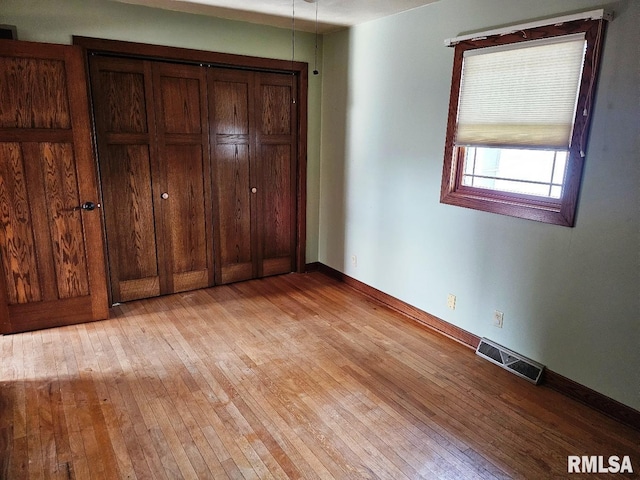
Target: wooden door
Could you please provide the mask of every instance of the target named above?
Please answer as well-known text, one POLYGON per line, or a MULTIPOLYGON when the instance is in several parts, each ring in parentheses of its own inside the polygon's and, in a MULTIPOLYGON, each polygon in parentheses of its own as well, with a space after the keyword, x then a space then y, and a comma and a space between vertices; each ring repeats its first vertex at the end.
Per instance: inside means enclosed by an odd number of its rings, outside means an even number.
POLYGON ((78 47, 10 41, 0 41, 0 279, 0 332, 9 333, 107 318, 108 310, 101 221, 94 159, 92 153, 88 105, 82 56, 78 47))
POLYGON ((105 214, 112 301, 120 302, 205 287, 213 284, 213 269, 210 171, 205 70, 203 68, 142 60, 95 56, 90 59, 92 88, 105 214))
POLYGON ((257 277, 257 266, 254 261, 257 245, 255 241, 256 237, 255 207, 255 195, 250 192, 256 178, 250 167, 255 144, 254 99, 251 94, 253 74, 247 71, 218 69, 212 69, 209 74, 210 111, 214 193, 214 216, 217 229, 216 242, 216 283, 223 284, 257 277))
POLYGON ((90 71, 104 207, 112 303, 160 295, 160 265, 164 265, 164 251, 158 246, 154 207, 154 199, 159 199, 162 192, 152 184, 152 178, 161 176, 155 139, 156 131, 153 100, 152 71, 150 62, 140 60, 122 59, 95 56, 90 58, 90 71))
POLYGON ((296 105, 292 100, 296 98, 295 85, 291 75, 268 73, 255 73, 256 129, 256 149, 255 164, 257 192, 258 252, 258 276, 266 276, 291 272, 296 269, 296 199, 297 185, 296 180, 297 164, 296 105))
POLYGON ((211 286, 214 282, 211 204, 211 175, 210 171, 206 71, 201 67, 155 62, 153 68, 153 78, 157 132, 157 150, 161 169, 155 181, 161 192, 157 194, 156 223, 164 254, 165 263, 162 267, 161 293, 172 293, 211 286))
POLYGON ((217 229, 216 270, 216 283, 227 283, 294 271, 296 267, 296 221, 297 125, 294 84, 291 75, 234 70, 212 69, 209 74, 210 112, 214 194, 214 210, 217 229))

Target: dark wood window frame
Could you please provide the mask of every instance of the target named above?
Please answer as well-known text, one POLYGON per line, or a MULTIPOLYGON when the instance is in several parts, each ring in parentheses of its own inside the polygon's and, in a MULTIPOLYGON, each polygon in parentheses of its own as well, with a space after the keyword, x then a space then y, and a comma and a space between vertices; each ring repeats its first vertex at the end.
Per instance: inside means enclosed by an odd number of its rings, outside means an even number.
POLYGON ((556 25, 532 28, 504 35, 495 35, 476 40, 463 40, 455 46, 453 71, 444 158, 444 163, 441 190, 441 203, 548 223, 566 226, 574 226, 584 161, 581 150, 585 151, 594 97, 605 24, 605 20, 578 20, 556 25), (500 45, 513 44, 531 40, 569 35, 584 32, 587 44, 583 69, 579 90, 574 126, 568 154, 566 173, 562 197, 557 200, 500 191, 476 188, 462 185, 462 176, 464 156, 464 147, 455 145, 455 135, 457 127, 457 117, 464 51, 468 50, 500 45))
POLYGON ((296 222, 296 272, 303 273, 306 268, 306 199, 307 165, 308 64, 304 62, 256 57, 165 46, 78 36, 73 36, 73 44, 82 47, 86 56, 93 54, 109 55, 167 61, 177 63, 206 65, 281 73, 289 73, 296 84, 298 111, 298 123, 297 127, 298 149, 296 201, 297 205, 296 222))

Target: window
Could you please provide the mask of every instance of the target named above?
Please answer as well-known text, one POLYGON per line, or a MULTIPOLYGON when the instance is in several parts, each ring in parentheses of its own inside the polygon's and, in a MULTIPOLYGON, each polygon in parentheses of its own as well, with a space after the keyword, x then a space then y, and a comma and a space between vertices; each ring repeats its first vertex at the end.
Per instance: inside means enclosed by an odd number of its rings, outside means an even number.
POLYGON ((462 39, 455 45, 454 62, 441 195, 441 202, 491 212, 573 227, 580 184, 604 25, 604 21, 579 19, 474 39, 462 39))

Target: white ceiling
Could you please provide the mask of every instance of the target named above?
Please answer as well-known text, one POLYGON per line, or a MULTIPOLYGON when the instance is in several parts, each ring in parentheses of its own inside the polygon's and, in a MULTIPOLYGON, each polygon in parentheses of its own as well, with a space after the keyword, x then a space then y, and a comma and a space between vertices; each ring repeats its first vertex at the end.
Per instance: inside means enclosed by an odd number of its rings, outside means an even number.
POLYGON ((291 29, 293 13, 295 7, 295 29, 310 32, 315 32, 316 4, 318 17, 318 33, 326 33, 418 7, 440 0, 317 0, 317 4, 310 0, 142 0, 114 0, 120 2, 217 17, 291 29))

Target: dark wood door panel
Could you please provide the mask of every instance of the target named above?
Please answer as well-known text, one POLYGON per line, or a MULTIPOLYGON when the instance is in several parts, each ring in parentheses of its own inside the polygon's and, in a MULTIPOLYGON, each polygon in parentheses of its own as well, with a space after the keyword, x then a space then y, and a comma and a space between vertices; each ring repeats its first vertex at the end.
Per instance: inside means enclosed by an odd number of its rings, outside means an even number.
POLYGON ((278 76, 263 74, 259 76, 260 83, 257 91, 260 108, 260 117, 259 130, 262 135, 291 135, 294 131, 295 125, 292 125, 292 101, 293 97, 292 90, 293 87, 292 80, 281 75, 278 76))
POLYGON ((295 83, 290 77, 281 74, 261 73, 256 75, 256 107, 259 112, 256 136, 257 164, 255 168, 259 177, 258 220, 261 249, 259 253, 259 275, 264 276, 295 271, 296 266, 297 170, 297 141, 296 130, 297 120, 295 102, 295 83))
POLYGON ((207 213, 208 209, 204 156, 200 145, 171 145, 166 147, 167 161, 167 192, 169 197, 164 208, 168 228, 166 232, 171 250, 169 255, 174 283, 173 291, 182 291, 210 286, 209 275, 211 269, 209 255, 211 237, 208 233, 207 213))
MULTIPOLYGON (((124 278, 118 272, 119 266, 111 267, 113 291, 115 300, 133 295, 162 294, 297 270, 301 250, 298 203, 299 175, 298 158, 300 152, 297 97, 297 78, 289 74, 263 73, 250 70, 212 67, 130 58, 90 57, 92 75, 105 85, 94 87, 96 116, 102 115, 103 132, 98 132, 99 145, 147 146, 150 166, 148 170, 153 217, 157 273, 124 278), (118 292, 124 286, 130 292, 125 297, 118 292), (128 105, 118 105, 119 96, 127 100, 128 105)), ((110 219, 107 223, 107 238, 121 233, 113 234, 110 219)), ((123 199, 131 193, 119 191, 113 193, 123 199)), ((110 188, 103 174, 104 191, 110 188)))
POLYGON ((251 219, 251 193, 249 179, 248 145, 237 144, 233 145, 222 144, 215 147, 216 162, 215 173, 217 216, 217 232, 218 274, 217 283, 226 283, 249 279, 254 277, 251 219))
POLYGON ((227 283, 250 279, 257 276, 257 268, 255 260, 256 241, 255 236, 254 206, 255 196, 252 192, 252 188, 256 188, 254 172, 251 167, 255 144, 255 116, 252 81, 254 77, 252 72, 213 69, 209 72, 210 112, 210 123, 213 159, 214 210, 217 229, 216 244, 216 283, 227 283))
POLYGON ((211 286, 214 282, 213 259, 213 238, 211 204, 211 175, 209 158, 208 101, 205 69, 194 66, 159 63, 153 65, 153 77, 158 151, 161 168, 160 175, 154 179, 161 189, 157 223, 163 227, 159 230, 165 254, 164 275, 161 282, 164 294, 211 286))
POLYGON ((114 301, 123 301, 160 295, 156 237, 151 185, 151 163, 148 145, 107 145, 102 150, 101 163, 104 203, 112 292, 114 301))
POLYGON ((108 313, 100 212, 80 209, 84 202, 98 203, 95 163, 92 154, 88 105, 81 51, 76 47, 0 41, 0 48, 0 182, 0 291, 0 330, 4 333, 15 332, 106 318, 108 313))
POLYGON ((154 202, 157 192, 153 190, 152 178, 159 175, 159 166, 156 153, 154 108, 152 94, 151 65, 144 60, 100 57, 90 57, 91 81, 101 177, 103 194, 111 294, 113 303, 161 295, 160 281, 163 252, 157 243, 156 220, 154 202))
POLYGON ((263 233, 262 246, 262 264, 263 275, 271 275, 281 273, 287 273, 295 270, 295 184, 292 180, 292 164, 291 145, 263 145, 261 149, 261 171, 263 183, 261 199, 261 229, 263 233))
POLYGON ((140 60, 92 57, 90 63, 92 90, 94 105, 100 107, 93 109, 101 136, 99 140, 104 137, 104 133, 127 133, 148 134, 150 126, 147 113, 148 107, 147 90, 149 86, 147 80, 149 72, 148 65, 140 60))
POLYGON ((5 55, 0 58, 0 104, 4 106, 0 110, 0 128, 33 129, 63 129, 67 130, 71 128, 71 119, 68 98, 67 75, 64 59, 31 58, 27 56, 20 56, 14 57, 5 55))
POLYGON ((81 202, 72 144, 32 143, 0 143, 0 206, 0 245, 5 275, 5 282, 10 304, 45 301, 89 295, 88 263, 86 253, 81 210, 77 209, 81 202))
POLYGON ((213 99, 211 108, 214 175, 214 207, 218 229, 217 242, 217 283, 225 283, 274 274, 291 272, 296 268, 297 144, 296 125, 295 90, 291 76, 286 75, 215 69, 210 73, 209 87, 213 99))
POLYGON ((11 333, 34 330, 51 327, 68 325, 86 322, 91 319, 94 313, 90 303, 86 301, 86 297, 72 297, 74 298, 61 299, 12 305, 8 306, 9 316, 12 318, 18 319, 19 327, 7 333, 11 333))
POLYGON ((8 303, 13 305, 41 301, 42 297, 36 259, 36 249, 33 232, 33 224, 30 213, 25 171, 21 145, 17 143, 0 143, 0 208, 0 254, 3 266, 5 289, 8 303))
POLYGON ((213 102, 211 106, 213 112, 212 117, 216 120, 213 129, 218 136, 231 135, 244 135, 248 137, 250 128, 250 117, 253 111, 249 103, 250 80, 244 72, 233 72, 214 70, 212 76, 211 89, 213 93, 213 102))
POLYGON ((157 111, 166 134, 201 134, 206 126, 202 124, 202 100, 203 73, 199 68, 195 70, 191 67, 180 67, 162 65, 156 66, 157 76, 158 107, 157 111), (196 78, 185 78, 186 75, 194 75, 196 78))
MULTIPOLYGON (((56 298, 65 299, 90 295, 85 243, 83 239, 83 216, 95 215, 99 212, 87 212, 83 215, 82 210, 78 208, 82 202, 79 192, 75 161, 71 144, 57 144, 43 143, 34 148, 36 158, 26 158, 27 164, 32 168, 37 165, 37 172, 33 171, 32 178, 37 173, 42 173, 42 212, 46 217, 45 222, 48 226, 51 243, 52 264, 54 268, 51 278, 43 277, 44 283, 57 285, 57 292, 51 300, 56 298)), ((39 208, 37 194, 32 194, 32 207, 39 208)), ((34 178, 30 185, 38 185, 34 178)))
MULTIPOLYGON (((213 218, 214 229, 209 229, 214 259, 215 283, 222 283, 257 277, 283 268, 270 266, 287 263, 279 257, 270 262, 262 258, 264 232, 260 231, 261 206, 258 197, 265 195, 260 171, 260 149, 264 146, 290 145, 290 168, 294 190, 290 209, 294 214, 294 270, 305 271, 306 208, 307 78, 308 65, 304 63, 233 55, 83 37, 74 37, 74 43, 84 46, 89 54, 89 63, 102 56, 114 61, 119 57, 125 62, 136 58, 151 65, 163 65, 160 78, 156 72, 151 86, 145 73, 144 90, 153 89, 158 121, 166 126, 158 137, 168 145, 195 145, 206 133, 199 128, 204 125, 209 133, 209 145, 202 148, 210 154, 212 212, 207 221, 213 218), (197 96, 208 99, 202 111, 207 111, 209 118, 198 126, 197 96), (205 73, 208 88, 203 92, 195 69, 205 73), (222 198, 224 191, 233 191, 231 197, 222 198), (249 234, 244 233, 249 224, 249 234), (254 187, 257 194, 250 194, 254 187)), ((138 133, 108 133, 112 141, 133 141, 138 133)), ((154 199, 166 188, 163 177, 154 182, 154 199), (161 190, 155 191, 159 183, 161 190)), ((159 260, 164 249, 158 249, 159 263, 171 267, 171 260, 159 260)))

